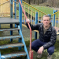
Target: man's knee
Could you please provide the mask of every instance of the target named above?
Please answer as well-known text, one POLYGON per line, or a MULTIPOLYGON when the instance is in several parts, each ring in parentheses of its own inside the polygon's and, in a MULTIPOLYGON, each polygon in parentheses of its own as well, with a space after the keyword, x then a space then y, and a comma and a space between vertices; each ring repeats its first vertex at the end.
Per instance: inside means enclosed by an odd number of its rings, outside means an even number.
POLYGON ((49 54, 50 53, 54 53, 54 50, 48 49, 49 54))
POLYGON ((34 43, 32 42, 31 48, 34 49, 36 47, 34 43))
POLYGON ((31 44, 32 49, 33 48, 37 47, 37 40, 33 41, 31 44))
POLYGON ((52 55, 54 52, 54 47, 49 47, 51 48, 47 48, 49 49, 47 50, 50 55, 52 55))
POLYGON ((37 52, 38 48, 39 50, 38 44, 34 41, 33 40, 31 47, 33 50, 37 52))

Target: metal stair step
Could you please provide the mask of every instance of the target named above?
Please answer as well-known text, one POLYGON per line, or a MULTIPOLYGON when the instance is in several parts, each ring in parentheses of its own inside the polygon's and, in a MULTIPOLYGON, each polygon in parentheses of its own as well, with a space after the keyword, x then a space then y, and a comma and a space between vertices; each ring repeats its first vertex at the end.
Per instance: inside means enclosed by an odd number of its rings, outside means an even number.
POLYGON ((19 52, 17 53, 12 53, 4 55, 1 55, 1 58, 11 58, 23 56, 26 56, 26 52, 19 52))
POLYGON ((23 46, 25 45, 22 43, 13 43, 15 44, 11 43, 13 44, 1 45, 0 48, 1 49, 11 48, 23 46))
POLYGON ((0 29, 0 31, 8 31, 19 30, 18 28, 11 28, 7 29, 0 29))
POLYGON ((0 18, 0 24, 12 24, 19 23, 19 19, 9 18, 0 18))
POLYGON ((13 38, 21 38, 21 36, 19 35, 15 36, 10 36, 0 37, 0 40, 3 40, 13 38))

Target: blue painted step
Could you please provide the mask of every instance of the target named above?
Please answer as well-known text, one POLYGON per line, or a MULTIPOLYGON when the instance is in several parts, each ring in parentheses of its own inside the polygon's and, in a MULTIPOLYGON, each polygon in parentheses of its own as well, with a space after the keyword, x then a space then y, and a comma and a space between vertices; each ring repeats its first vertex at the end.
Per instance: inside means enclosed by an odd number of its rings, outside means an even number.
POLYGON ((0 48, 1 49, 11 48, 23 46, 25 45, 22 43, 15 43, 13 44, 1 45, 0 48))
POLYGON ((2 59, 5 58, 11 58, 23 56, 26 56, 26 52, 17 52, 19 53, 14 53, 3 55, 1 55, 1 57, 2 59))
POLYGON ((9 29, 0 29, 0 31, 10 31, 17 30, 21 30, 17 28, 11 28, 9 29))
POLYGON ((0 40, 3 40, 13 38, 21 38, 21 36, 19 35, 15 36, 12 36, 0 37, 0 40))

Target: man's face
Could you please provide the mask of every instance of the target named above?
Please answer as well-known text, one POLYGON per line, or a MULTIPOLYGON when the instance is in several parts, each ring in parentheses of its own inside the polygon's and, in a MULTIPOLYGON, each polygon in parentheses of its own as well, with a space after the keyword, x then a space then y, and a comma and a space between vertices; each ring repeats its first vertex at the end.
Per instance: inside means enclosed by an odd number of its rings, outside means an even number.
POLYGON ((50 22, 49 17, 43 17, 43 21, 42 21, 44 26, 49 26, 50 22))

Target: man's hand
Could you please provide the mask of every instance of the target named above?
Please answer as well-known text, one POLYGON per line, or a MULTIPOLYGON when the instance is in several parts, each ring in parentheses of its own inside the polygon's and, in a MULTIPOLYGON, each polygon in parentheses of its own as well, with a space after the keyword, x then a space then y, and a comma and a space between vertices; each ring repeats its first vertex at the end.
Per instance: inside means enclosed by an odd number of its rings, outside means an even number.
POLYGON ((30 20, 28 19, 25 20, 27 21, 25 22, 30 23, 30 20))
POLYGON ((38 54, 42 54, 42 53, 44 49, 43 45, 42 47, 39 48, 37 52, 38 54))

